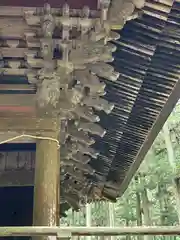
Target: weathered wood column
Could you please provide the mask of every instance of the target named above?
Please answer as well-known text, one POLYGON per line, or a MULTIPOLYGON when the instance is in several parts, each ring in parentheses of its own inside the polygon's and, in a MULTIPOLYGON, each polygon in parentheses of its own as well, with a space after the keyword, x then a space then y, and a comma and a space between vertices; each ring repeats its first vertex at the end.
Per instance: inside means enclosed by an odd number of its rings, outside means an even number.
MULTIPOLYGON (((33 220, 33 225, 38 226, 55 226, 59 225, 59 197, 60 181, 59 177, 60 173, 60 155, 58 145, 56 141, 48 140, 37 140, 36 154, 35 173, 34 196, 33 220)), ((51 133, 51 138, 58 139, 59 134, 59 130, 51 133)), ((49 237, 38 237, 38 239, 46 239, 49 237)))
MULTIPOLYGON (((37 139, 35 172, 34 195, 33 222, 33 226, 55 226, 59 225, 59 205, 60 173, 60 155, 58 143, 59 139, 59 129, 60 121, 59 121, 55 110, 59 97, 59 91, 60 87, 58 86, 56 77, 55 76, 55 63, 53 60, 53 49, 54 49, 52 37, 54 26, 54 19, 51 13, 51 9, 49 4, 45 4, 44 9, 44 14, 41 20, 41 32, 43 37, 40 42, 41 48, 40 53, 43 59, 43 67, 37 74, 37 110, 37 115, 43 118, 49 118, 52 125, 52 130, 51 134, 48 134, 49 139, 45 140, 38 140, 37 139)), ((48 235, 47 237, 39 237, 35 239, 49 239, 48 235)), ((47 133, 42 134, 45 136, 47 133)))

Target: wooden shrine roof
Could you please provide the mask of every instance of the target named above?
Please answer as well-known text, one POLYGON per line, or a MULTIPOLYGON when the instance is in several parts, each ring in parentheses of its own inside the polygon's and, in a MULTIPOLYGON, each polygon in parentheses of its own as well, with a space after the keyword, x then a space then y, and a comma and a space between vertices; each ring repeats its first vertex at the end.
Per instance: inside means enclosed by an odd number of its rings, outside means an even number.
MULTIPOLYGON (((106 94, 105 99, 115 104, 115 107, 110 115, 100 114, 101 124, 107 131, 103 139, 97 137, 95 147, 101 153, 98 159, 91 159, 90 164, 96 171, 98 177, 92 179, 96 185, 103 186, 103 195, 108 198, 113 200, 117 197, 122 195, 156 137, 180 96, 180 83, 179 79, 180 65, 180 54, 179 50, 180 30, 180 1, 163 0, 159 1, 151 0, 147 0, 141 17, 135 20, 129 21, 125 26, 123 30, 119 31, 121 38, 115 42, 117 50, 114 54, 115 59, 113 63, 115 70, 121 74, 116 82, 111 82, 107 81, 106 94)), ((7 76, 0 78, 0 129, 1 133, 6 123, 4 119, 8 116, 14 117, 19 114, 28 118, 34 115, 35 109, 35 94, 36 90, 34 86, 29 85, 25 77, 17 77, 7 76)), ((2 145, 0 148, 2 155, 2 159, 9 161, 9 170, 13 169, 18 170, 18 160, 24 168, 24 177, 29 168, 29 177, 23 180, 23 177, 19 180, 20 184, 33 184, 32 180, 34 156, 35 147, 34 143, 29 143, 22 146, 23 145, 13 145, 15 152, 11 153, 4 153, 8 146, 2 145), (14 155, 16 156, 16 162, 11 161, 14 155), (30 165, 26 165, 28 159, 30 165)), ((4 166, 0 164, 0 185, 6 185, 7 179, 12 178, 11 185, 17 179, 17 175, 13 176, 9 173, 4 173, 5 165, 7 166, 4 161, 4 166)), ((9 6, 12 1, 5 1, 1 0, 2 5, 6 2, 9 6)), ((8 136, 1 134, 0 139, 5 140, 8 136)), ((8 135, 14 136, 13 127, 8 135)), ((15 126, 17 124, 13 118, 15 126)), ((24 142, 31 141, 25 139, 24 142)))

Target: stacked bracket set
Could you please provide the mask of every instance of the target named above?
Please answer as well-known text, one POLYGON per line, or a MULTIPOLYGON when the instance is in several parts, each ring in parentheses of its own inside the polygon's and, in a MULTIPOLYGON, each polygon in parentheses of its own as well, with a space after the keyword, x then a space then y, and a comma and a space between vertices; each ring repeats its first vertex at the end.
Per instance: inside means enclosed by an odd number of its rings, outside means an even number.
POLYGON ((146 1, 130 0, 101 0, 98 11, 93 11, 87 6, 80 10, 73 10, 66 4, 60 9, 51 8, 50 4, 45 4, 43 8, 38 8, 33 11, 25 11, 16 20, 16 29, 7 23, 13 20, 7 17, 1 19, 1 26, 4 22, 4 28, 1 29, 0 52, 0 71, 2 75, 25 76, 28 80, 36 89, 36 99, 37 115, 49 118, 54 118, 58 119, 60 126, 60 137, 61 181, 61 203, 66 202, 75 209, 79 209, 79 204, 101 197, 98 193, 102 187, 97 185, 98 179, 102 178, 91 165, 91 159, 94 158, 97 162, 99 153, 94 147, 96 137, 103 137, 106 133, 106 129, 101 128, 99 112, 102 111, 109 115, 113 109, 114 105, 103 98, 106 93, 106 81, 116 81, 120 75, 112 66, 113 54, 116 50, 116 45, 112 42, 119 39, 120 35, 114 29, 122 29, 126 22, 139 16, 146 1))

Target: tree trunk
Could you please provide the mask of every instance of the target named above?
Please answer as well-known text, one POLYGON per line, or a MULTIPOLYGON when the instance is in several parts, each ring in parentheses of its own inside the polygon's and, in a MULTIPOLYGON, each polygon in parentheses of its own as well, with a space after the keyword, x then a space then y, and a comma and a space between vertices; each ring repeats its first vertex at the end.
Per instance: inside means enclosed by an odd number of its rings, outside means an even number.
POLYGON ((139 192, 137 188, 137 187, 139 183, 139 177, 137 176, 135 176, 135 183, 136 199, 136 210, 137 222, 137 226, 142 226, 142 218, 141 203, 141 197, 139 192))
MULTIPOLYGON (((141 194, 142 203, 143 215, 144 225, 149 226, 151 226, 151 221, 150 212, 149 205, 149 201, 147 193, 147 188, 146 190, 145 186, 141 194)), ((150 236, 144 236, 144 240, 149 240, 153 238, 150 236)), ((145 176, 143 176, 143 179, 141 176, 141 184, 144 184, 145 182, 145 176)))
POLYGON ((169 225, 168 220, 168 210, 169 212, 168 207, 169 204, 167 194, 165 194, 164 201, 164 225, 168 226, 169 225))
MULTIPOLYGON (((163 226, 164 226, 166 221, 165 222, 164 211, 164 202, 162 196, 162 188, 158 183, 158 191, 159 199, 158 197, 159 202, 160 216, 160 225, 163 226)), ((160 238, 165 240, 165 236, 163 236, 160 238)))
POLYGON ((168 125, 167 121, 164 125, 163 129, 164 137, 165 142, 168 156, 168 160, 173 172, 174 176, 175 176, 173 180, 174 192, 175 197, 176 201, 176 209, 178 217, 179 225, 180 223, 180 188, 179 177, 177 177, 177 172, 176 163, 175 159, 174 152, 171 140, 170 133, 168 126, 168 125))
POLYGON ((163 226, 164 224, 164 216, 163 209, 164 209, 163 205, 162 196, 161 198, 162 191, 160 186, 159 185, 158 183, 158 193, 159 197, 158 198, 159 202, 160 216, 160 225, 163 226))
POLYGON ((149 207, 149 202, 147 194, 147 190, 145 189, 144 189, 141 195, 142 195, 142 205, 144 216, 144 224, 148 226, 152 225, 151 224, 150 212, 149 207))
POLYGON ((137 226, 142 226, 142 217, 141 208, 141 204, 140 193, 136 192, 136 208, 137 222, 137 226))
MULTIPOLYGON (((137 222, 137 226, 142 226, 142 218, 141 203, 141 197, 139 192, 137 188, 137 187, 139 183, 139 177, 137 176, 135 176, 135 182, 136 198, 136 212, 137 222)), ((137 236, 137 238, 138 240, 142 240, 143 238, 143 236, 137 236)))

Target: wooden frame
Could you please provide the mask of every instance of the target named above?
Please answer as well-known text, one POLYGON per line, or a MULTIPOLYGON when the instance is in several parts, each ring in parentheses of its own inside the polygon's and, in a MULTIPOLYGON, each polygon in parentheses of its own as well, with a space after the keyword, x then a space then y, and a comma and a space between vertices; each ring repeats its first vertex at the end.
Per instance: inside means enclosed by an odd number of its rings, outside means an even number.
POLYGON ((179 235, 180 233, 180 227, 178 226, 144 226, 140 227, 0 227, 0 237, 15 236, 56 236, 60 238, 69 238, 72 236, 109 236, 130 235, 179 235))

